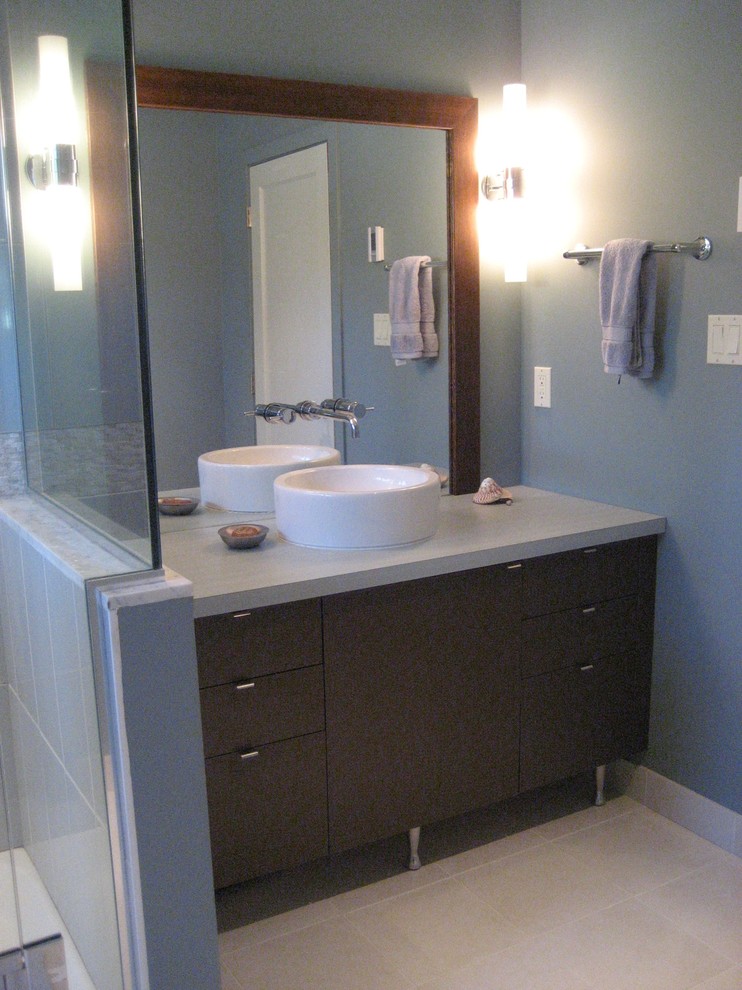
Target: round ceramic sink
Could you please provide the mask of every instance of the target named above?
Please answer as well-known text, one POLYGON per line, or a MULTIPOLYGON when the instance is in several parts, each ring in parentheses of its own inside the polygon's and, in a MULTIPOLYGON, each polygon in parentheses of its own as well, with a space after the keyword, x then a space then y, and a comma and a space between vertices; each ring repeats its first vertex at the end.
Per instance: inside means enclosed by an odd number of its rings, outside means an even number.
POLYGON ((276 524, 279 534, 292 543, 319 548, 368 548, 397 546, 421 541, 433 535, 437 527, 440 495, 440 478, 435 472, 416 467, 392 465, 336 465, 286 473, 275 479, 274 486, 276 524))
POLYGON ((298 469, 340 463, 340 453, 332 447, 296 445, 262 445, 226 448, 205 453, 198 457, 198 467, 201 502, 210 507, 238 511, 273 511, 274 503, 273 481, 280 475, 298 469))

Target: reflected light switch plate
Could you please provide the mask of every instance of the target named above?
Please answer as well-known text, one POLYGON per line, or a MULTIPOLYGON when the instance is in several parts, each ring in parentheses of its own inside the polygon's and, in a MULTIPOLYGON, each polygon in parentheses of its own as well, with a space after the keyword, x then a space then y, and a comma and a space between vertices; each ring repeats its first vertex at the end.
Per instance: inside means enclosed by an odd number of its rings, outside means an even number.
POLYGON ((390 317, 388 313, 378 314, 380 313, 373 313, 374 323, 374 344, 378 346, 390 346, 391 328, 390 317))

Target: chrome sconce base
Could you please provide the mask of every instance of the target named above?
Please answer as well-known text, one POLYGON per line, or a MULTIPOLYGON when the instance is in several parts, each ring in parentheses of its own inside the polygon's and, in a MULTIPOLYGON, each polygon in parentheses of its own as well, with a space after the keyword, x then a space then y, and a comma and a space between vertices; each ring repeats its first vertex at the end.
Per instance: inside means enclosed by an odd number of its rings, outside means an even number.
POLYGON ((26 162, 26 175, 36 189, 45 190, 54 185, 59 186, 78 186, 78 165, 75 144, 57 144, 50 150, 46 150, 43 155, 39 154, 29 156, 26 162))
POLYGON ((523 197, 523 169, 519 167, 509 167, 493 176, 484 176, 481 183, 482 194, 489 200, 504 199, 518 199, 523 197))

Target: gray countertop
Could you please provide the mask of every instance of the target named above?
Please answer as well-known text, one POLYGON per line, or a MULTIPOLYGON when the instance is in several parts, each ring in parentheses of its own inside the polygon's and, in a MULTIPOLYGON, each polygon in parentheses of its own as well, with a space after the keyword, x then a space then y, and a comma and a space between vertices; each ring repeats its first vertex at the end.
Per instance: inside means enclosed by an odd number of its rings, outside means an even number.
POLYGON ((188 517, 162 517, 163 564, 192 581, 194 592, 194 615, 198 617, 275 604, 463 570, 664 532, 665 517, 516 485, 512 490, 514 504, 475 505, 471 495, 442 497, 437 534, 422 543, 395 548, 352 550, 326 550, 305 548, 289 544, 277 536, 274 517, 261 514, 218 512, 201 507, 188 517), (271 529, 260 547, 248 550, 229 550, 218 537, 217 528, 233 521, 260 521, 271 529))

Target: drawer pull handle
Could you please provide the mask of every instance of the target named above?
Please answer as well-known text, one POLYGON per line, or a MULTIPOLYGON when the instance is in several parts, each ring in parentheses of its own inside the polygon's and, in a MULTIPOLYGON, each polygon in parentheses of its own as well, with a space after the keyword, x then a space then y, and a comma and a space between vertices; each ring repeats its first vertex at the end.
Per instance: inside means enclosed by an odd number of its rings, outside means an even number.
POLYGON ((254 681, 250 682, 246 682, 240 683, 235 685, 235 689, 239 691, 241 690, 250 689, 255 687, 255 682, 254 681))
POLYGON ((521 569, 522 567, 522 563, 515 563, 513 564, 506 565, 508 570, 521 569))
POLYGON ((581 671, 584 672, 592 671, 594 669, 594 665, 592 664, 588 664, 586 665, 581 665, 580 668, 581 671))
POLYGON ((584 615, 592 614, 596 612, 596 607, 592 606, 594 607, 588 607, 583 609, 582 612, 584 615))
POLYGON ((234 619, 238 619, 248 617, 253 613, 250 611, 245 611, 243 612, 234 613, 232 617, 234 619))
POLYGON ((240 754, 240 760, 245 761, 257 758, 259 754, 259 750, 253 750, 251 751, 247 751, 240 754))
POLYGON ((597 547, 590 547, 592 548, 587 548, 583 550, 584 555, 585 554, 593 554, 597 552, 597 547))

